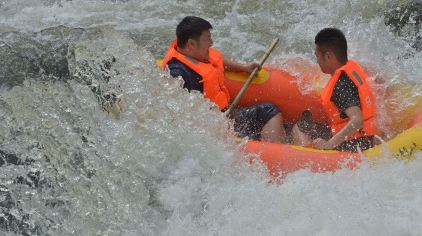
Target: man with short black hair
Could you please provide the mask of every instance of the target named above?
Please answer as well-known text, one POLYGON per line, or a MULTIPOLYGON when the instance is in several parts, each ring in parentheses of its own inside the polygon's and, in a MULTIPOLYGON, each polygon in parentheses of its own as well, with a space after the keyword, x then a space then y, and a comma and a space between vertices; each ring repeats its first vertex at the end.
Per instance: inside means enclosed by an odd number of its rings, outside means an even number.
POLYGON ((373 146, 373 137, 375 133, 374 122, 375 107, 373 94, 366 81, 367 76, 365 71, 354 60, 348 60, 347 51, 347 42, 343 33, 339 30, 335 28, 325 28, 318 33, 315 38, 315 55, 322 72, 332 76, 323 91, 321 97, 321 102, 329 120, 329 126, 324 129, 324 127, 313 122, 308 113, 306 119, 301 119, 293 128, 293 143, 300 145, 307 145, 312 142, 315 148, 322 149, 335 149, 341 151, 357 152, 359 150, 365 150, 373 146))
MULTIPOLYGON (((221 55, 221 53, 212 47, 213 43, 210 30, 212 26, 209 22, 201 18, 193 16, 186 16, 178 25, 176 29, 176 34, 177 38, 167 50, 162 66, 168 68, 172 77, 181 77, 184 81, 184 86, 188 91, 195 90, 199 91, 205 95, 203 96, 218 105, 221 111, 227 109, 230 99, 229 93, 224 83, 224 71, 226 70, 251 73, 255 67, 259 67, 258 63, 243 64, 231 60, 221 55)), ((253 139, 277 143, 281 143, 285 142, 285 132, 283 126, 283 121, 280 110, 274 105, 270 103, 259 103, 254 106, 237 108, 233 111, 232 115, 235 120, 235 129, 242 137, 247 136, 253 139)))

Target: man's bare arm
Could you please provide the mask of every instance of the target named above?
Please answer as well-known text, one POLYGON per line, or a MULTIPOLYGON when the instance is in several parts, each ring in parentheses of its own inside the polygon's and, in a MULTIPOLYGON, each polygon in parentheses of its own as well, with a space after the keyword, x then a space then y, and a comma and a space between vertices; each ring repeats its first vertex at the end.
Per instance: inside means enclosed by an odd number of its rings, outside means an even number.
POLYGON ((363 128, 363 119, 361 109, 357 106, 353 106, 348 108, 345 110, 346 115, 348 116, 350 120, 349 121, 343 129, 339 131, 336 135, 332 137, 329 141, 334 147, 340 144, 345 141, 346 141, 347 137, 348 137, 354 134, 359 130, 363 128))
POLYGON ((358 106, 354 106, 346 109, 345 113, 349 118, 350 119, 346 126, 335 135, 330 140, 326 141, 322 139, 318 139, 314 140, 314 147, 318 149, 332 149, 343 142, 346 141, 347 137, 354 134, 355 133, 359 130, 363 128, 363 120, 361 111, 359 107, 358 106))
POLYGON ((252 72, 254 68, 259 66, 259 63, 254 62, 247 64, 239 63, 232 60, 224 57, 223 60, 225 70, 229 71, 240 72, 245 72, 250 73, 252 72))

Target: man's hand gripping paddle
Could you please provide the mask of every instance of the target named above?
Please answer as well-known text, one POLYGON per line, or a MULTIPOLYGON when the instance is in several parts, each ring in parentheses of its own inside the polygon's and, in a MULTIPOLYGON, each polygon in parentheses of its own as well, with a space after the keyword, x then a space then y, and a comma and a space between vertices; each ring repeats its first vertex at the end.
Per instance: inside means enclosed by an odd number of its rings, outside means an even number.
POLYGON ((244 85, 236 97, 230 105, 228 109, 225 111, 225 115, 228 116, 229 116, 230 113, 240 100, 240 99, 245 92, 256 75, 266 60, 277 44, 279 40, 278 38, 277 38, 273 40, 270 46, 265 53, 261 59, 259 63, 259 67, 257 67, 252 71, 244 85))

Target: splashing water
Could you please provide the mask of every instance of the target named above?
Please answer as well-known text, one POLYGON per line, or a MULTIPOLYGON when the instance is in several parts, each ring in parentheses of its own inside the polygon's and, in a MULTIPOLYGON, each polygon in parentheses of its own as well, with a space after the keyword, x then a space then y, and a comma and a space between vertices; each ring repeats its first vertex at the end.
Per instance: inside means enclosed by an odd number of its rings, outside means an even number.
POLYGON ((10 0, 0 2, 0 156, 4 161, 0 163, 0 229, 3 234, 48 235, 340 235, 372 235, 381 233, 385 235, 419 235, 422 229, 419 223, 422 218, 422 154, 418 152, 414 161, 404 162, 388 158, 372 166, 365 162, 358 170, 342 170, 335 173, 315 174, 306 169, 290 174, 281 184, 269 184, 265 170, 260 166, 247 166, 238 144, 231 142, 230 122, 198 93, 188 93, 180 88, 181 80, 171 79, 154 65, 155 58, 160 58, 173 38, 175 25, 186 15, 197 15, 208 19, 214 26, 213 34, 215 45, 227 56, 247 61, 257 58, 273 36, 283 41, 272 55, 273 64, 280 66, 293 57, 300 56, 307 63, 313 61, 313 37, 323 27, 334 26, 343 30, 348 38, 351 57, 360 61, 373 75, 374 81, 382 77, 384 84, 378 88, 380 100, 386 101, 379 114, 394 114, 380 119, 388 136, 394 135, 394 123, 403 122, 393 115, 419 105, 421 94, 422 54, 408 42, 414 35, 397 35, 387 26, 384 13, 394 6, 394 1, 368 1, 357 0, 334 3, 326 0, 298 1, 222 1, 113 1, 91 0, 58 1, 10 0), (409 85, 408 96, 404 97, 396 88, 409 85))

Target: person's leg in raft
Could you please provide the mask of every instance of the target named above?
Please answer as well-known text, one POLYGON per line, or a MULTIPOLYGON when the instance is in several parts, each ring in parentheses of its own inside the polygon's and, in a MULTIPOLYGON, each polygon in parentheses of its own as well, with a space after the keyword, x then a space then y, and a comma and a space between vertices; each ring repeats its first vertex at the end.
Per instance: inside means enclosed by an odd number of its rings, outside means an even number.
POLYGON ((297 123, 293 126, 292 131, 292 144, 295 145, 306 146, 311 144, 313 140, 310 133, 312 125, 312 113, 307 110, 302 113, 300 118, 297 123))
POLYGON ((310 136, 303 132, 299 129, 298 124, 295 124, 292 129, 292 143, 293 145, 306 146, 312 144, 312 140, 313 141, 310 136))
POLYGON ((317 123, 312 119, 312 113, 308 110, 303 112, 298 122, 293 126, 292 131, 292 145, 308 146, 312 146, 314 139, 321 138, 327 140, 331 138, 330 128, 325 125, 317 123))
POLYGON ((261 141, 263 141, 275 143, 285 143, 286 135, 283 125, 283 118, 281 112, 279 112, 264 125, 261 131, 261 141))

